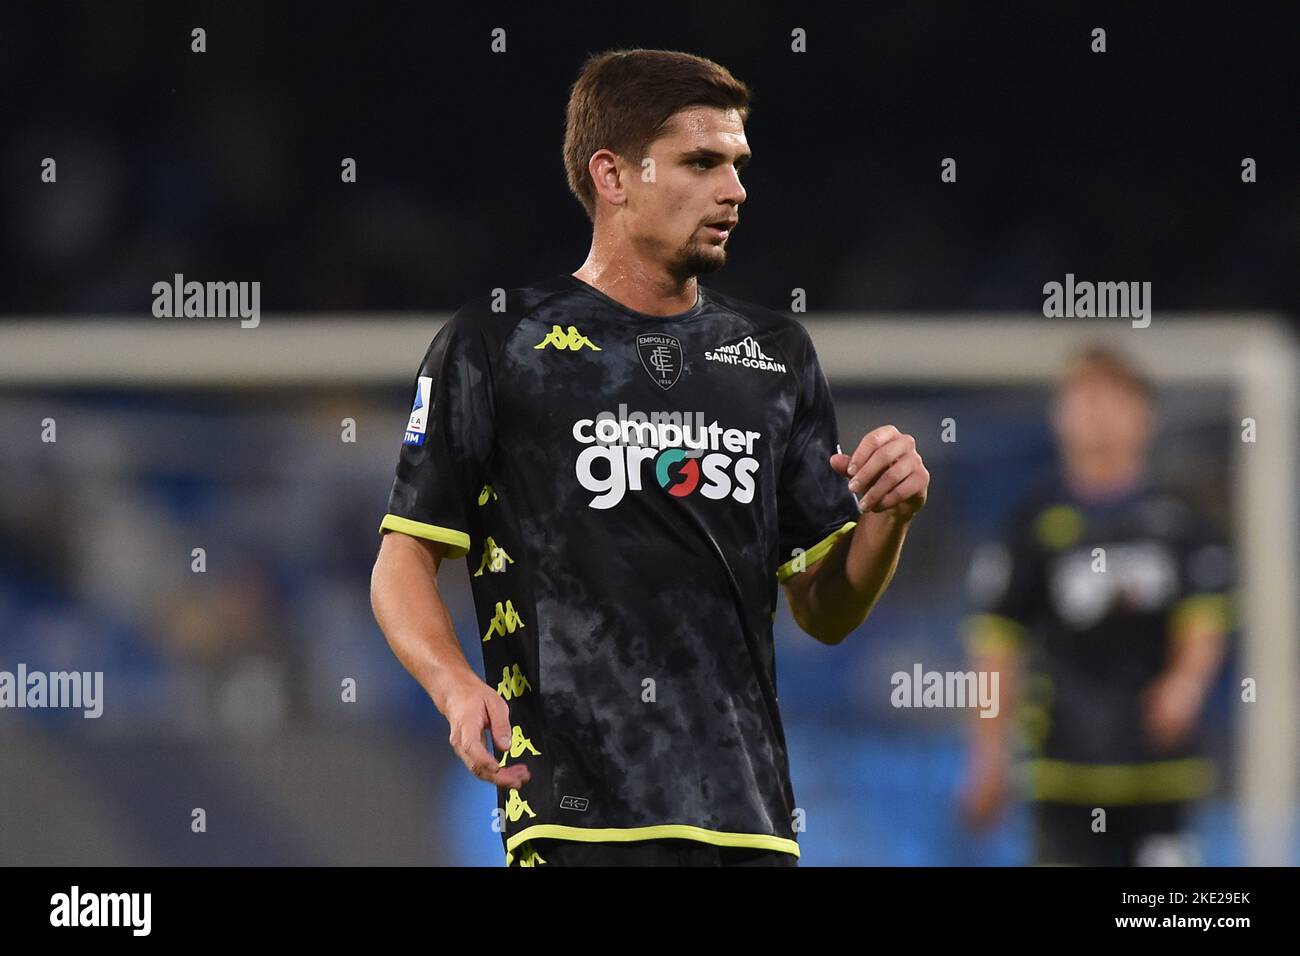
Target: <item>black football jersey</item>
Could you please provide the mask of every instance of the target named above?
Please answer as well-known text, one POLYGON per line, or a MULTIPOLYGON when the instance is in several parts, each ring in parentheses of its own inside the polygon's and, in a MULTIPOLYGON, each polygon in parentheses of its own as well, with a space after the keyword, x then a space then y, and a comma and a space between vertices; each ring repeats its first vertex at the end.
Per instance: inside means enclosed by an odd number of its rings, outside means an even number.
POLYGON ((513 738, 500 763, 528 762, 531 780, 499 796, 507 858, 530 852, 529 839, 628 840, 668 837, 799 853, 792 822, 795 806, 777 694, 772 628, 779 582, 811 565, 860 518, 856 499, 828 461, 839 441, 829 388, 806 329, 789 317, 700 288, 695 307, 663 317, 634 312, 571 274, 470 302, 436 333, 421 365, 382 532, 397 531, 447 543, 449 557, 467 557, 486 678, 509 703, 513 738))
POLYGON ((1057 478, 1037 490, 1014 515, 1003 540, 984 545, 975 554, 969 583, 980 612, 972 617, 968 633, 974 641, 1012 640, 1026 652, 1022 718, 1037 757, 1031 764, 1031 788, 1037 798, 1071 802, 1136 803, 1194 798, 1208 788, 1210 767, 1200 756, 1203 744, 1199 730, 1175 750, 1154 750, 1143 731, 1143 693, 1167 663, 1174 617, 1185 612, 1212 613, 1228 627, 1231 562, 1224 541, 1186 495, 1145 482, 1104 501, 1081 501, 1057 478))

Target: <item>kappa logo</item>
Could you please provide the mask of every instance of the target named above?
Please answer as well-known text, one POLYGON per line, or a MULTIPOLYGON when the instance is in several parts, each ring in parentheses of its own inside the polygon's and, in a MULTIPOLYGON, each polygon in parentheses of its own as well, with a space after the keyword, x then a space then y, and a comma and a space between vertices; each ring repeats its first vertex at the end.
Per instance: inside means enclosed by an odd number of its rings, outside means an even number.
POLYGON ((534 746, 530 738, 525 736, 520 725, 513 725, 511 741, 508 749, 503 754, 498 766, 505 766, 506 760, 512 758, 517 759, 525 753, 529 753, 535 756, 541 756, 541 752, 534 746))
POLYGON ((497 686, 497 693, 508 701, 521 696, 525 691, 532 690, 532 686, 520 669, 520 665, 516 663, 511 667, 502 667, 502 679, 497 686))
POLYGON ((526 849, 521 847, 521 855, 519 862, 519 867, 533 867, 547 862, 540 854, 535 847, 528 845, 526 849))
POLYGON ((432 377, 426 376, 419 376, 417 383, 417 389, 404 438, 403 444, 407 445, 422 446, 426 436, 428 411, 432 382, 432 377))
POLYGON ((506 571, 506 563, 511 564, 515 563, 505 550, 497 545, 492 536, 488 536, 485 540, 481 562, 473 577, 480 577, 485 570, 498 573, 506 571))
POLYGON ((756 339, 751 335, 733 343, 719 346, 715 349, 704 353, 705 360, 781 373, 786 372, 786 365, 765 354, 756 339))
POLYGON ((496 602, 494 615, 481 642, 487 642, 494 636, 503 636, 514 633, 517 629, 526 627, 524 623, 514 606, 511 600, 507 600, 504 604, 500 601, 496 602))
POLYGON ((671 335, 652 333, 637 335, 636 341, 638 353, 644 369, 661 388, 668 389, 678 380, 682 369, 682 348, 679 340, 671 335))
MULTIPOLYGON (((530 841, 526 841, 519 846, 518 867, 534 867, 538 865, 547 863, 530 841)), ((515 855, 507 850, 506 867, 512 866, 516 859, 515 855)))
POLYGON ((505 806, 506 816, 510 823, 517 822, 526 812, 531 819, 537 816, 536 812, 532 809, 528 801, 524 800, 517 789, 511 788, 505 806))
POLYGON ((532 348, 536 350, 543 349, 548 345, 560 350, 578 351, 585 347, 598 351, 602 350, 572 325, 565 330, 558 324, 554 324, 551 331, 537 344, 532 348))

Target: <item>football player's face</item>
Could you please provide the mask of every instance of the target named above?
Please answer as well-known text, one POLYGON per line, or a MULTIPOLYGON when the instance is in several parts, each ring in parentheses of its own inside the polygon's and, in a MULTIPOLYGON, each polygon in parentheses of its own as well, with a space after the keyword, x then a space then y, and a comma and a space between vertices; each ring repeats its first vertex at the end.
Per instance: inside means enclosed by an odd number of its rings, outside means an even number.
POLYGON ((1153 412, 1145 397, 1132 388, 1105 374, 1083 374, 1063 389, 1058 398, 1055 420, 1055 428, 1064 449, 1084 454, 1106 453, 1127 458, 1145 454, 1153 425, 1153 412))
POLYGON ((725 263, 727 245, 746 193, 740 182, 740 173, 751 155, 738 111, 696 106, 676 114, 665 133, 650 145, 647 158, 652 161, 629 173, 627 211, 633 240, 651 260, 664 263, 670 273, 679 279, 716 271, 725 263))

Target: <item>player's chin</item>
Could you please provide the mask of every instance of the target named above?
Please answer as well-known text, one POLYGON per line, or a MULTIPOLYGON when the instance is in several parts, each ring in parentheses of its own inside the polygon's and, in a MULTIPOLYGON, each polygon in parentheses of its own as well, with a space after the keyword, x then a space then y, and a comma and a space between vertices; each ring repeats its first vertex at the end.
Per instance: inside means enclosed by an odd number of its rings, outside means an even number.
POLYGON ((720 245, 712 246, 696 246, 689 250, 685 258, 683 273, 691 275, 700 275, 715 272, 721 269, 726 263, 726 250, 720 245))

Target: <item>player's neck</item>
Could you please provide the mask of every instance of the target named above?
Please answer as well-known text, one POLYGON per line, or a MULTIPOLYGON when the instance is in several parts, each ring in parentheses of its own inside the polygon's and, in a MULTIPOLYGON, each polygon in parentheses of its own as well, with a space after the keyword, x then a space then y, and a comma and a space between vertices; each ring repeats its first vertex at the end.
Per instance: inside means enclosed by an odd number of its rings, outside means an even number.
POLYGON ((680 279, 670 275, 663 269, 622 258, 617 259, 600 256, 594 246, 584 264, 573 275, 631 310, 649 315, 665 316, 676 315, 688 311, 695 306, 698 294, 696 277, 680 279))
POLYGON ((1139 458, 1122 461, 1112 457, 1096 458, 1082 456, 1066 460, 1063 473, 1067 485, 1074 494, 1085 500, 1102 500, 1121 496, 1137 488, 1145 478, 1145 463, 1139 458))

